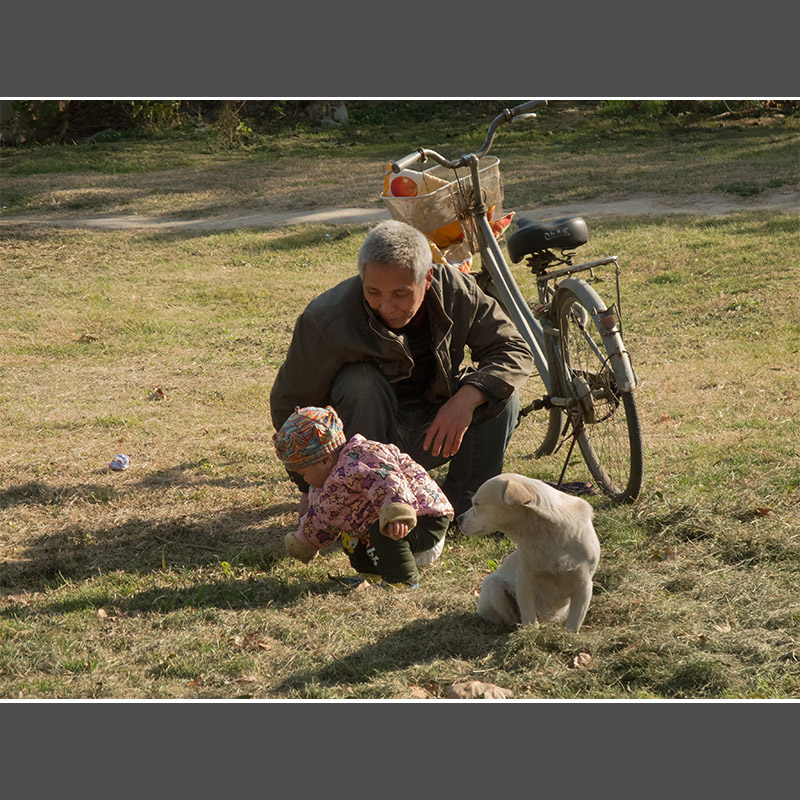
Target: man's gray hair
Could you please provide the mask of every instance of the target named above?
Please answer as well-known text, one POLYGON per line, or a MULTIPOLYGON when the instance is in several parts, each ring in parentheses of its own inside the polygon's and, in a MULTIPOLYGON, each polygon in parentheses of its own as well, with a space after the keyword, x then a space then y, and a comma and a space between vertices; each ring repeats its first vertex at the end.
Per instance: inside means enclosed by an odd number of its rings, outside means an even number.
POLYGON ((429 243, 423 233, 408 224, 395 220, 389 220, 379 224, 368 233, 358 253, 358 271, 363 280, 365 265, 372 262, 383 264, 398 264, 413 270, 415 282, 424 286, 425 278, 432 265, 433 261, 429 243))

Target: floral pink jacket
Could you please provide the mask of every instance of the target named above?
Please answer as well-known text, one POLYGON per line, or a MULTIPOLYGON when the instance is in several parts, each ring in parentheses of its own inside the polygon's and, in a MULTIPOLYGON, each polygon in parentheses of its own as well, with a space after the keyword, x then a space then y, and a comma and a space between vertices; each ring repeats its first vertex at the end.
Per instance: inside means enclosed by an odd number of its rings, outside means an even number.
POLYGON ((321 489, 310 488, 308 512, 301 519, 299 528, 295 535, 299 540, 319 549, 328 546, 343 534, 367 540, 369 528, 378 520, 381 508, 387 504, 396 502, 408 504, 414 508, 418 516, 436 516, 453 515, 453 508, 437 484, 419 464, 395 446, 376 442, 356 434, 344 446, 336 463, 321 489))

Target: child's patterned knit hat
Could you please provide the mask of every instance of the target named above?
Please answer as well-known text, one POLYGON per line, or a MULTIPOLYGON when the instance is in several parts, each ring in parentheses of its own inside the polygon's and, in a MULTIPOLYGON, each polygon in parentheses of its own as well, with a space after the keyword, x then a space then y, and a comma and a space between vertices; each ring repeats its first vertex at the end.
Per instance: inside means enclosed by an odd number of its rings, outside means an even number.
POLYGON ((323 408, 310 406, 302 408, 297 407, 274 436, 273 440, 279 459, 291 470, 303 469, 308 466, 319 461, 325 456, 346 443, 342 422, 334 409, 329 406, 323 408))

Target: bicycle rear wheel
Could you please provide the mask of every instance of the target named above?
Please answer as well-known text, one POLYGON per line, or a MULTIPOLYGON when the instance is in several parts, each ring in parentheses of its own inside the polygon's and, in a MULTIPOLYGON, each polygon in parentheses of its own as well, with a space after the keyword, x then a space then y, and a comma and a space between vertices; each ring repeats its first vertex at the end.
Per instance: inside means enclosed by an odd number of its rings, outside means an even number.
POLYGON ((573 387, 573 401, 569 413, 574 434, 589 471, 605 493, 618 500, 633 501, 638 497, 642 485, 643 465, 641 430, 637 406, 633 392, 620 390, 614 376, 602 337, 588 308, 574 292, 562 288, 557 295, 557 317, 563 360, 565 387, 573 387))

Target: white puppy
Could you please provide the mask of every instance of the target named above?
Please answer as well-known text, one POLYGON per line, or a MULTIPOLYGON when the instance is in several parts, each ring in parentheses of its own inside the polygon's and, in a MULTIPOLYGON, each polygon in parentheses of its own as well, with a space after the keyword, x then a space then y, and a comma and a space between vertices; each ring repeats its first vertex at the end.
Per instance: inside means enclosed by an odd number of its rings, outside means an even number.
POLYGON ((585 617, 592 595, 592 578, 600 559, 600 545, 592 523, 593 509, 585 500, 562 492, 541 481, 512 473, 506 473, 490 479, 480 486, 472 499, 472 507, 457 519, 461 531, 468 536, 501 532, 518 545, 517 549, 506 558, 498 569, 483 579, 477 609, 481 616, 496 625, 512 628, 519 624, 564 620, 567 630, 578 631, 585 617))

